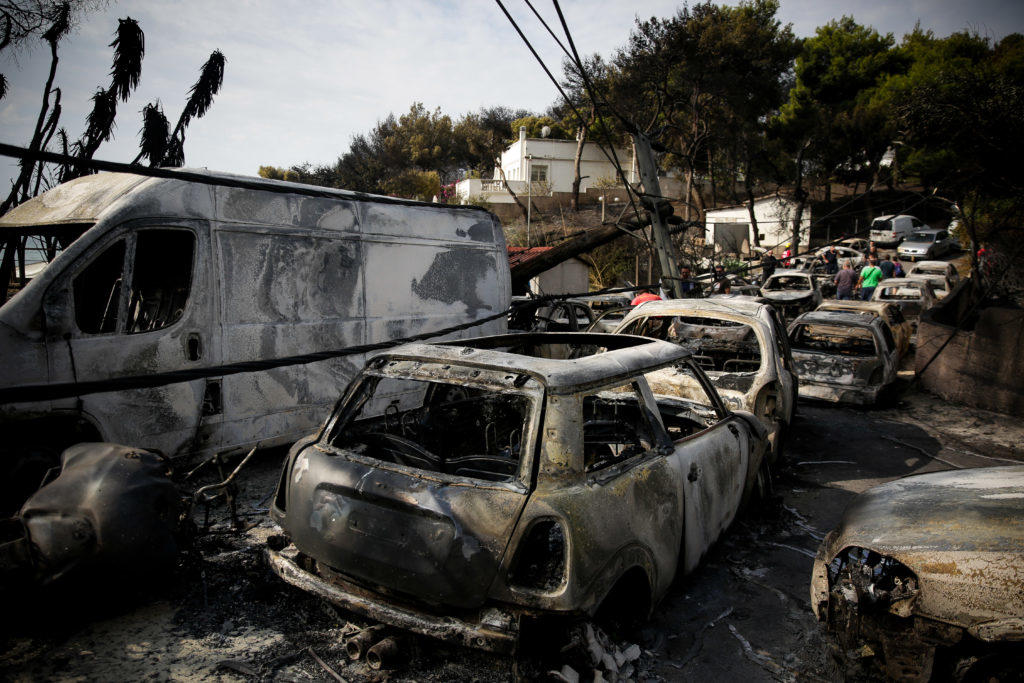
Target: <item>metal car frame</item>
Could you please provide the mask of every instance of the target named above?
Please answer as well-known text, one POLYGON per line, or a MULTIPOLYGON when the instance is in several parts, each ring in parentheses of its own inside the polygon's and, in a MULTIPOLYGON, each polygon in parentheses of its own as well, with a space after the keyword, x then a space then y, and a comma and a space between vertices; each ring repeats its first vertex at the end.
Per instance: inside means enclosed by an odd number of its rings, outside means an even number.
POLYGON ((896 380, 899 366, 899 354, 892 335, 880 319, 871 314, 839 311, 815 311, 801 315, 790 324, 788 332, 794 362, 799 378, 799 397, 828 401, 864 405, 873 404, 884 389, 896 380), (857 356, 830 353, 826 350, 813 350, 798 348, 794 341, 794 335, 799 327, 816 325, 845 330, 857 329, 870 331, 874 346, 874 355, 862 360, 857 356))
MULTIPOLYGON (((646 616, 679 571, 690 571, 763 481, 766 432, 754 415, 729 412, 687 352, 673 344, 624 335, 528 334, 492 337, 451 344, 416 344, 397 348, 370 360, 319 433, 298 443, 290 450, 270 512, 292 541, 275 542, 267 550, 270 567, 286 581, 352 611, 403 628, 495 652, 514 651, 525 619, 594 614, 608 600, 621 601, 646 616), (347 429, 345 415, 364 383, 384 377, 463 383, 529 396, 532 406, 522 442, 520 465, 514 477, 500 482, 437 472, 381 460, 333 444, 334 431, 347 429), (583 407, 588 396, 617 398, 623 390, 635 398, 654 441, 649 449, 599 469, 585 470, 583 407), (646 373, 678 363, 688 364, 706 390, 709 405, 674 399, 655 400, 644 377, 646 373), (604 347, 607 351, 573 361, 532 356, 523 350, 548 343, 604 347), (549 569, 536 581, 536 565, 549 569)), ((392 425, 403 422, 395 410, 392 425)))
MULTIPOLYGON (((639 321, 652 317, 679 317, 700 318, 750 326, 755 334, 761 359, 760 365, 752 375, 749 387, 744 391, 736 388, 736 379, 748 372, 704 371, 728 405, 751 412, 760 418, 771 435, 773 463, 778 457, 795 413, 797 397, 797 382, 784 325, 771 305, 748 300, 744 297, 717 297, 709 299, 679 299, 651 302, 627 315, 613 333, 624 334, 639 321)), ((648 374, 647 379, 655 394, 691 398, 696 387, 670 366, 648 374)), ((717 328, 711 323, 702 330, 703 337, 712 342, 723 339, 731 328, 717 328)))

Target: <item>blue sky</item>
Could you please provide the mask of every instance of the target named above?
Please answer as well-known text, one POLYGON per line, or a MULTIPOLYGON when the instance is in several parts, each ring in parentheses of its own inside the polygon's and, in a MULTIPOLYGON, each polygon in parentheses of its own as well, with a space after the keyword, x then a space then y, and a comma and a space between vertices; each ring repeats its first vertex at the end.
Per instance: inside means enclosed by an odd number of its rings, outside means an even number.
MULTIPOLYGON (((215 48, 226 54, 225 83, 208 114, 190 126, 185 147, 187 165, 253 175, 261 164, 285 166, 303 162, 330 163, 346 150, 352 135, 366 131, 389 112, 403 113, 415 100, 454 116, 486 106, 503 105, 543 111, 558 95, 495 4, 489 0, 405 1, 390 0, 311 2, 255 0, 120 0, 89 16, 61 46, 57 83, 63 94, 62 123, 73 140, 81 134, 93 91, 107 82, 111 56, 110 42, 119 17, 132 16, 146 33, 146 52, 140 86, 130 101, 120 105, 115 139, 101 146, 96 158, 127 162, 136 156, 142 106, 159 98, 173 125, 202 63, 215 48)), ((969 28, 997 40, 1010 32, 1024 32, 1024 1, 874 0, 838 3, 816 0, 781 0, 780 18, 799 35, 812 35, 816 27, 844 13, 898 38, 917 23, 939 35, 969 28)), ((609 55, 625 41, 636 17, 668 16, 680 6, 673 0, 562 0, 562 6, 580 52, 609 55)), ((10 92, 0 103, 0 142, 26 146, 37 114, 49 56, 43 44, 34 49, 0 57, 0 70, 10 81, 10 92)), ((560 52, 521 0, 503 0, 554 72, 559 73, 560 52)), ((556 15, 546 0, 534 0, 534 6, 555 25, 556 15)), ((0 157, 0 179, 13 175, 14 163, 0 157)))

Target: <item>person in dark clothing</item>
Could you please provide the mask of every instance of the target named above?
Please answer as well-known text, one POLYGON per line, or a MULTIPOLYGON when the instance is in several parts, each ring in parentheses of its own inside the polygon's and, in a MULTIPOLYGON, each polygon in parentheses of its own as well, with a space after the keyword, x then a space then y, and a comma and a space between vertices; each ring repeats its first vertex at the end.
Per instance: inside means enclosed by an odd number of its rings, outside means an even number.
POLYGON ((894 277, 895 265, 892 261, 887 258, 884 258, 879 261, 878 266, 881 270, 883 275, 883 279, 894 277))
POLYGON ((773 252, 769 251, 762 258, 762 266, 763 280, 766 280, 773 275, 778 266, 778 259, 775 257, 773 252))
POLYGON ((843 268, 834 277, 834 281, 836 285, 836 298, 839 300, 853 300, 853 291, 858 279, 857 275, 852 268, 851 262, 848 259, 843 262, 843 268))
POLYGON ((839 271, 838 264, 839 255, 833 244, 832 246, 822 254, 822 258, 825 264, 825 273, 829 275, 834 275, 839 271))
POLYGON ((682 266, 680 270, 681 287, 682 293, 684 298, 698 298, 702 296, 702 289, 699 283, 692 279, 691 269, 686 266, 682 266))

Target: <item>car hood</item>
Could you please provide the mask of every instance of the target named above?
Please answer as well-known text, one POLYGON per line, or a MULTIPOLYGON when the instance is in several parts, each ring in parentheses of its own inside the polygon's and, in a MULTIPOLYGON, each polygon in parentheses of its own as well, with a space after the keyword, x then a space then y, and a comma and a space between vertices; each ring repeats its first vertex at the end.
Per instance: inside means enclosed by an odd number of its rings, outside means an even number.
POLYGON ((914 612, 974 629, 987 622, 1013 620, 1024 614, 1024 465, 951 471, 908 477, 876 487, 858 496, 847 509, 840 527, 831 541, 829 559, 847 546, 859 546, 895 558, 917 574, 922 589, 914 612))

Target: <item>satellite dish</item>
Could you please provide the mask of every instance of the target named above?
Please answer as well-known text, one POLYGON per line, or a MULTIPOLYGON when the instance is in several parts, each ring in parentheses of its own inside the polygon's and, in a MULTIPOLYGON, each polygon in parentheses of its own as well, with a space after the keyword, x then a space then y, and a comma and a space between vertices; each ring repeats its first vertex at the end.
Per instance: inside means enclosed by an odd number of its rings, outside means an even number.
POLYGON ((551 133, 551 127, 546 125, 542 127, 541 132, 541 137, 543 138, 547 138, 551 133))

